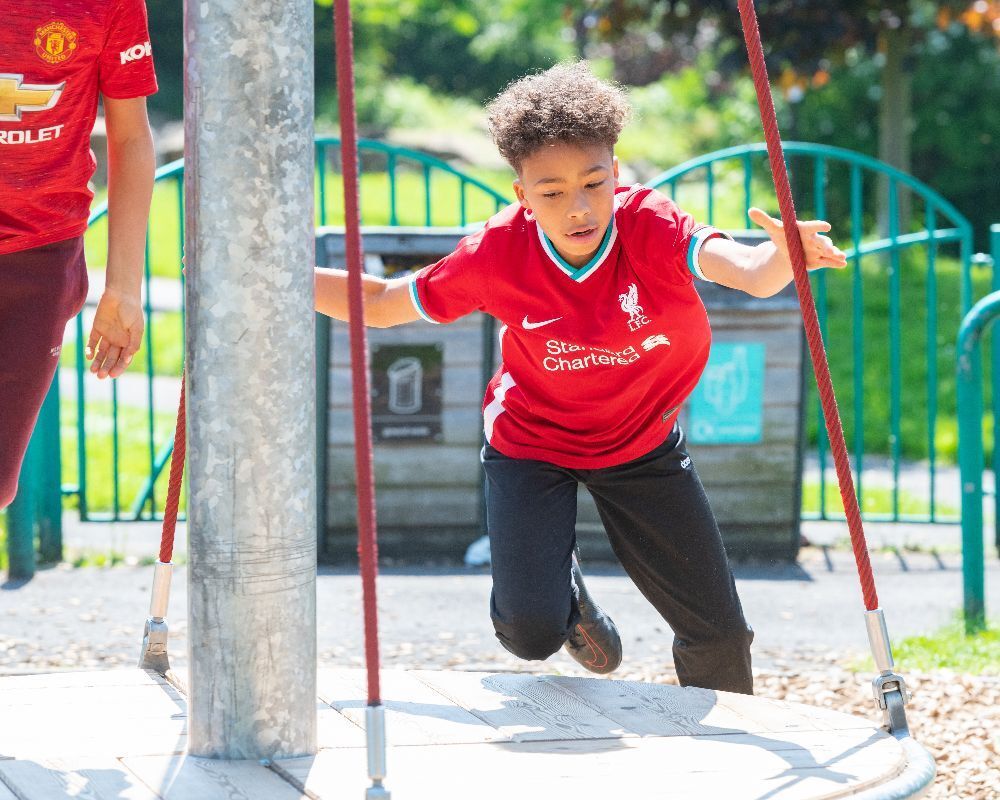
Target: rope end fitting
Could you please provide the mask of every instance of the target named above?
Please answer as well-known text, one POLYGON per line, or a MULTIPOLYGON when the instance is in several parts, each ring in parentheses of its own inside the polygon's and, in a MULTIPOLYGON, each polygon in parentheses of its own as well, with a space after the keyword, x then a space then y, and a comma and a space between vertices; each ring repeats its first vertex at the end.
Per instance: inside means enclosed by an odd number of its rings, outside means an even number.
POLYGON ((876 666, 881 673, 872 680, 872 690, 876 704, 883 713, 883 726, 886 731, 897 737, 908 736, 909 732, 905 714, 905 705, 910 697, 903 678, 894 671, 894 664, 887 627, 882 609, 866 610, 865 621, 871 649, 876 666))
POLYGON ((383 781, 386 775, 386 743, 384 707, 380 704, 366 706, 366 724, 368 767, 368 774, 373 784, 366 789, 365 800, 391 800, 391 794, 383 785, 383 781))
POLYGON ((155 566, 150 611, 150 616, 146 619, 138 666, 143 669, 149 669, 165 676, 170 668, 167 651, 168 627, 165 619, 167 610, 172 564, 158 561, 155 566))

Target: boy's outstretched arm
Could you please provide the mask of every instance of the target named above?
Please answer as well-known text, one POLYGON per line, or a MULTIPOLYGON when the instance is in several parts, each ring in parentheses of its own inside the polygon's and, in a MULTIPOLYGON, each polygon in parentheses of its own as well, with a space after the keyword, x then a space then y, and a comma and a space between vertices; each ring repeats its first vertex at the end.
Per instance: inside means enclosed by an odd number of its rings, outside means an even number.
MULTIPOLYGON (((370 327, 385 328, 413 321, 420 318, 410 298, 410 278, 385 279, 369 275, 362 275, 362 283, 365 324, 370 327)), ((348 284, 348 274, 346 270, 317 268, 315 270, 315 305, 317 311, 338 320, 347 321, 349 317, 348 284)))
MULTIPOLYGON (((705 242, 700 252, 699 265, 706 278, 722 285, 741 290, 757 297, 769 297, 780 291, 793 280, 793 272, 781 221, 773 218, 760 209, 750 208, 750 218, 767 232, 771 240, 752 247, 718 237, 712 238, 705 242)), ((824 233, 832 229, 828 222, 821 221, 799 221, 798 225, 805 251, 807 270, 846 267, 846 256, 824 233)))

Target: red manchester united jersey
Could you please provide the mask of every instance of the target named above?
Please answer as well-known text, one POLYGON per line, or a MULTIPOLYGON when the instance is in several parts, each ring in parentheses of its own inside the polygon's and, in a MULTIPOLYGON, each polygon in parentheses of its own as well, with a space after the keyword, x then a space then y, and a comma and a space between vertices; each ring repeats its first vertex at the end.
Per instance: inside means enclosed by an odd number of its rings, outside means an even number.
POLYGON ((92 194, 87 185, 96 165, 88 142, 96 117, 99 93, 118 100, 154 94, 156 87, 144 0, 40 0, 4 4, 3 22, 0 26, 0 253, 13 252, 80 235, 85 228, 92 194))
POLYGON ((418 312, 429 322, 445 323, 478 309, 500 320, 501 365, 488 386, 483 408, 485 437, 499 451, 511 457, 543 460, 570 468, 602 468, 642 456, 663 442, 672 427, 679 408, 694 388, 707 362, 711 336, 707 313, 693 285, 693 276, 702 277, 697 260, 702 242, 722 232, 698 224, 664 195, 640 185, 617 190, 614 214, 599 250, 589 263, 577 269, 565 262, 529 213, 516 204, 495 215, 481 231, 463 240, 452 254, 413 275, 409 293, 418 312))

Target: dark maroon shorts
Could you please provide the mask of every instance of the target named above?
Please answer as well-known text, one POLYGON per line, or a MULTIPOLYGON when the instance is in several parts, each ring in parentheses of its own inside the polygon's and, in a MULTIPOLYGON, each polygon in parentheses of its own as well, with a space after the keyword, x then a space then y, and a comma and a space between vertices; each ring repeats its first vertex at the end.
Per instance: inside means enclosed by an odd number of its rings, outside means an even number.
POLYGON ((81 310, 86 299, 88 284, 82 236, 27 250, 0 255, 0 509, 9 504, 16 492, 18 475, 27 445, 41 406, 57 368, 66 324, 81 310))

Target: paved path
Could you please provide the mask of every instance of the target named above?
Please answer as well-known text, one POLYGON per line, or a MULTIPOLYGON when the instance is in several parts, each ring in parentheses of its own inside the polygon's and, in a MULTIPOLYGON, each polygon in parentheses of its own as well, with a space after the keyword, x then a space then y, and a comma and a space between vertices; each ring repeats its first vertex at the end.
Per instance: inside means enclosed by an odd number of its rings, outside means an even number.
MULTIPOLYGON (((152 567, 80 568, 61 566, 41 571, 28 584, 4 583, 0 589, 0 673, 129 665, 137 657, 143 624, 148 612, 152 567)), ((811 547, 803 551, 799 563, 768 566, 736 565, 737 583, 747 616, 756 631, 755 665, 782 668, 808 663, 825 663, 867 652, 861 595, 851 553, 811 547)), ((434 567, 384 567, 380 573, 379 594, 382 653, 386 665, 431 668, 556 670, 577 675, 576 664, 561 652, 545 663, 525 664, 506 653, 495 640, 488 616, 490 577, 485 571, 434 567)), ((958 556, 884 553, 872 554, 880 599, 893 638, 927 632, 950 621, 961 604, 962 574, 958 556)), ((625 654, 624 673, 638 668, 669 671, 671 637, 668 628, 618 568, 589 565, 588 587, 622 629, 625 654)), ((318 579, 318 641, 321 663, 331 666, 361 666, 363 649, 360 581, 354 568, 321 568, 318 579)), ((186 663, 186 569, 176 567, 168 617, 171 636, 170 656, 177 665, 186 663)), ((987 608, 996 613, 1000 603, 1000 566, 995 559, 988 563, 987 608)))

